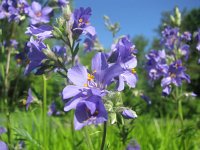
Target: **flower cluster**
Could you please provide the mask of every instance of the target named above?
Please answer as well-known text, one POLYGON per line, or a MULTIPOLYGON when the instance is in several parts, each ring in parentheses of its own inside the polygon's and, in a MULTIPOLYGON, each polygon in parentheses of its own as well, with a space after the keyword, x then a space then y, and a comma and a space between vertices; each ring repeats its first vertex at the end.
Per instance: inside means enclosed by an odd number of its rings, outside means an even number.
POLYGON ((191 39, 191 33, 187 31, 186 31, 181 34, 179 30, 179 28, 173 28, 169 26, 167 26, 162 32, 162 34, 161 45, 165 46, 166 50, 170 51, 172 54, 176 55, 180 55, 185 57, 185 60, 187 60, 189 56, 190 46, 186 43, 189 42, 191 39))
POLYGON ((3 0, 0 5, 0 19, 5 19, 7 18, 9 22, 13 21, 18 22, 24 20, 27 15, 30 19, 30 23, 33 24, 44 23, 48 23, 50 19, 49 16, 53 9, 49 7, 46 7, 42 8, 41 4, 37 2, 33 1, 30 6, 29 3, 25 0, 3 0))
POLYGON ((153 80, 156 80, 163 76, 163 74, 167 73, 168 67, 167 63, 166 62, 166 54, 164 50, 159 51, 155 50, 151 50, 146 56, 147 61, 148 60, 146 64, 146 68, 148 73, 149 78, 153 80))
MULTIPOLYGON (((67 5, 67 14, 65 19, 61 17, 57 21, 58 25, 52 27, 48 25, 38 25, 40 26, 32 25, 27 28, 26 34, 30 35, 31 37, 27 44, 29 50, 27 54, 28 62, 29 62, 25 70, 25 74, 29 74, 33 70, 37 76, 51 71, 55 71, 67 79, 71 83, 65 87, 62 92, 62 96, 65 103, 64 111, 68 111, 75 108, 74 126, 78 130, 87 125, 94 124, 96 125, 104 122, 108 120, 108 112, 105 106, 107 101, 105 96, 112 92, 110 84, 115 84, 115 90, 120 91, 124 90, 126 82, 130 88, 135 88, 138 78, 136 72, 137 61, 136 56, 137 51, 135 47, 128 36, 121 37, 118 42, 112 45, 111 52, 107 54, 99 51, 92 59, 91 68, 90 72, 85 66, 82 66, 78 61, 77 56, 82 37, 84 37, 83 44, 85 47, 85 51, 89 51, 93 50, 95 39, 96 41, 96 32, 94 27, 90 24, 91 8, 83 8, 75 9, 73 13, 71 11, 67 5), (44 42, 48 39, 54 39, 63 41, 63 46, 55 46, 51 48, 44 42), (72 68, 68 69, 70 64, 72 64, 72 68)), ((130 119, 138 117, 135 112, 128 108, 120 106, 120 108, 115 110, 125 118, 130 119)), ((48 115, 57 115, 61 113, 56 110, 55 103, 53 103, 49 108, 48 115)), ((27 101, 27 109, 33 98, 30 89, 27 101)), ((36 14, 35 19, 31 24, 35 23, 37 15, 36 14)), ((34 8, 36 3, 33 3, 32 8, 34 8)), ((41 10, 41 7, 37 6, 38 10, 41 10)))
POLYGON ((0 19, 8 18, 9 21, 15 21, 17 22, 24 19, 23 16, 26 14, 28 14, 28 9, 29 5, 27 1, 25 0, 3 0, 0 5, 0 19))
POLYGON ((190 83, 190 76, 185 73, 186 69, 183 65, 182 63, 182 59, 183 57, 185 62, 188 59, 189 55, 189 50, 190 46, 186 43, 191 40, 191 35, 192 34, 187 31, 181 34, 179 31, 179 28, 174 28, 167 26, 162 32, 161 46, 162 45, 163 45, 165 49, 161 50, 151 50, 146 56, 147 61, 146 65, 146 69, 151 80, 157 80, 161 78, 162 78, 161 85, 163 89, 163 95, 169 95, 171 91, 172 85, 172 84, 176 86, 181 86, 183 80, 188 81, 186 82, 190 83))
POLYGON ((73 13, 70 13, 70 17, 69 21, 65 21, 63 25, 58 28, 56 26, 52 27, 48 25, 44 25, 36 26, 32 25, 27 28, 26 34, 31 36, 30 40, 27 45, 30 49, 27 55, 29 60, 29 64, 27 66, 25 70, 25 74, 29 74, 31 71, 36 70, 35 74, 42 74, 46 72, 53 71, 51 70, 61 71, 65 70, 65 74, 67 72, 64 66, 69 63, 66 61, 73 61, 78 52, 79 48, 79 44, 81 40, 82 35, 86 35, 85 43, 87 43, 87 50, 91 50, 93 46, 93 42, 96 36, 95 28, 89 24, 89 20, 91 13, 91 9, 87 8, 85 9, 81 7, 80 9, 75 9, 73 13), (46 39, 54 39, 52 38, 60 39, 64 42, 65 46, 56 46, 51 49, 48 45, 44 44, 46 39), (68 58, 67 49, 71 52, 73 59, 68 58))
MULTIPOLYGON (((100 52, 93 57, 91 67, 91 71, 88 71, 85 67, 81 65, 77 65, 69 69, 67 75, 70 81, 74 85, 69 85, 64 88, 62 94, 63 92, 63 99, 68 100, 64 108, 65 112, 75 108, 75 115, 74 119, 75 129, 79 130, 84 126, 92 124, 96 125, 105 122, 108 118, 108 114, 104 105, 107 101, 103 98, 111 91, 107 87, 113 83, 117 83, 115 88, 119 91, 122 91, 124 89, 124 85, 125 81, 130 87, 134 87, 137 81, 137 77, 135 69, 137 65, 137 61, 136 59, 134 46, 127 37, 124 37, 119 40, 117 44, 113 46, 111 54, 109 56, 104 53, 100 52), (67 99, 72 98, 69 100, 67 99)), ((122 109, 121 113, 124 117, 128 119, 138 117, 130 110, 122 109)))
POLYGON ((188 82, 189 83, 190 83, 190 79, 189 75, 185 73, 186 69, 186 68, 182 66, 182 64, 181 60, 178 60, 169 65, 169 67, 166 74, 164 74, 164 76, 161 82, 161 85, 163 89, 163 94, 165 95, 169 95, 171 91, 171 86, 172 82, 175 86, 180 86, 182 85, 182 81, 184 80, 188 82))

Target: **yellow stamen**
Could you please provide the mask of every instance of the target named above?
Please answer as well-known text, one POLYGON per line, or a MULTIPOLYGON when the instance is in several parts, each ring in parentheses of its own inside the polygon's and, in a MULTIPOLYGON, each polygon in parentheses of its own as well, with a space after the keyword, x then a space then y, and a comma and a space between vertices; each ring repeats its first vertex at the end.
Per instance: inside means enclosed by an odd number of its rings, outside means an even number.
POLYGON ((96 116, 100 113, 96 110, 93 115, 96 116))
POLYGON ((36 15, 37 17, 41 17, 42 15, 42 13, 41 12, 37 12, 36 15))
POLYGON ((82 23, 83 21, 83 19, 81 17, 79 20, 79 23, 82 23))
POLYGON ((134 75, 136 72, 135 68, 134 67, 132 70, 131 68, 131 71, 134 75))
POLYGON ((94 78, 95 77, 91 74, 88 74, 88 80, 93 80, 94 78))
POLYGON ((22 60, 19 58, 16 60, 18 64, 20 64, 22 60))
POLYGON ((88 84, 86 83, 85 82, 84 87, 88 87, 88 84))
POLYGON ((173 78, 177 77, 176 76, 176 74, 172 73, 170 76, 173 78))

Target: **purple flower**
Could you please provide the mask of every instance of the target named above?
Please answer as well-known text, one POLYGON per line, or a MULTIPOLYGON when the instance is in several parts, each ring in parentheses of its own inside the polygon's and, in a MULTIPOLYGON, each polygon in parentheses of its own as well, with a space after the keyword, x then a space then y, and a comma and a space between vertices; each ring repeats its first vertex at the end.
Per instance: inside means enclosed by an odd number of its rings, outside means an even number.
POLYGON ((177 44, 179 37, 178 39, 179 28, 172 28, 170 26, 166 27, 162 32, 162 35, 161 44, 163 44, 167 49, 172 50, 174 49, 175 44, 177 44))
POLYGON ((17 49, 18 43, 15 39, 10 39, 10 41, 9 42, 3 41, 4 48, 5 47, 15 47, 13 48, 17 49))
POLYGON ((96 32, 95 33, 95 29, 94 27, 90 25, 89 20, 89 19, 91 15, 91 8, 89 7, 85 9, 82 7, 78 8, 80 9, 75 9, 74 13, 71 16, 70 21, 72 24, 72 31, 75 37, 79 37, 82 33, 85 34, 90 34, 91 36, 95 36, 96 32))
POLYGON ((93 50, 92 49, 94 48, 94 43, 96 39, 96 36, 92 36, 89 34, 86 38, 83 43, 84 43, 84 50, 85 52, 89 52, 93 50))
POLYGON ((180 86, 182 85, 182 81, 184 80, 188 82, 189 84, 190 82, 190 78, 188 74, 187 76, 186 72, 185 74, 186 68, 182 66, 182 64, 181 60, 178 60, 176 61, 170 65, 167 73, 164 77, 161 82, 161 85, 163 89, 163 95, 169 95, 169 94, 171 91, 171 86, 172 82, 175 86, 180 86))
POLYGON ((14 47, 16 50, 17 48, 18 43, 15 39, 11 39, 10 41, 10 45, 14 47))
POLYGON ((68 111, 72 109, 76 109, 75 113, 75 117, 74 121, 75 125, 75 129, 81 129, 83 126, 91 124, 97 124, 102 123, 107 120, 107 113, 105 109, 101 98, 107 94, 106 87, 112 82, 114 78, 123 72, 123 69, 120 64, 115 63, 117 64, 108 65, 105 55, 102 53, 98 53, 93 57, 92 62, 92 73, 88 73, 87 69, 83 66, 79 65, 74 66, 74 67, 68 70, 68 75, 67 73, 69 80, 75 85, 69 85, 64 88, 62 93, 63 95, 63 100, 67 99, 72 98, 71 100, 67 102, 64 108, 65 111, 68 111))
POLYGON ((7 132, 7 129, 3 127, 0 127, 0 135, 7 132))
POLYGON ((150 98, 142 93, 141 92, 140 96, 148 105, 152 105, 150 104, 152 103, 150 98))
POLYGON ((19 1, 13 0, 3 0, 0 6, 0 19, 8 18, 9 21, 17 21, 17 22, 21 20, 21 16, 27 13, 28 11, 28 6, 29 8, 27 1, 25 0, 17 0, 19 1))
POLYGON ((127 83, 129 87, 134 88, 138 79, 136 73, 135 67, 137 66, 137 60, 135 55, 137 52, 136 48, 135 50, 135 45, 133 45, 129 38, 130 37, 125 36, 119 40, 117 44, 112 46, 112 52, 109 58, 108 57, 108 61, 112 63, 115 62, 121 63, 124 69, 124 72, 118 76, 117 90, 120 91, 121 91, 124 89, 124 85, 125 81, 127 83))
POLYGON ((163 76, 166 72, 167 74, 168 66, 166 63, 166 55, 164 50, 160 51, 154 50, 152 50, 149 52, 150 53, 146 55, 146 59, 148 60, 146 64, 146 68, 148 73, 149 78, 153 80, 156 80, 163 76))
POLYGON ((45 48, 45 44, 44 46, 43 43, 38 42, 40 41, 34 41, 32 38, 29 44, 30 48, 30 51, 28 53, 29 64, 26 66, 24 74, 26 75, 30 73, 33 70, 42 66, 43 61, 46 57, 46 56, 42 51, 43 48, 45 48))
POLYGON ((48 112, 49 117, 50 116, 55 115, 60 115, 61 113, 61 112, 57 110, 56 105, 55 101, 54 103, 53 101, 49 107, 48 112))
POLYGON ((21 52, 15 55, 15 59, 18 65, 19 64, 20 65, 25 63, 26 59, 25 53, 23 52, 21 52))
POLYGON ((185 56, 185 60, 187 60, 189 56, 189 48, 190 48, 188 44, 186 44, 187 42, 191 40, 191 33, 187 31, 185 31, 182 35, 179 31, 179 28, 174 28, 167 26, 169 27, 167 27, 162 31, 162 35, 161 44, 165 46, 166 48, 170 50, 170 52, 174 55, 176 55, 176 52, 175 51, 180 49, 180 51, 183 57, 184 56, 185 56))
POLYGON ((26 109, 27 111, 29 107, 32 102, 33 102, 34 98, 32 95, 32 92, 30 88, 29 88, 28 92, 28 96, 26 102, 26 109))
POLYGON ((186 41, 190 41, 191 40, 191 36, 192 36, 190 32, 186 31, 181 35, 181 39, 186 41))
POLYGON ((101 97, 93 95, 79 102, 76 107, 74 121, 76 131, 87 125, 93 124, 97 125, 102 123, 106 121, 107 121, 107 112, 102 101, 101 97))
POLYGON ((190 51, 190 46, 186 44, 185 44, 180 47, 180 51, 183 56, 185 56, 185 60, 188 60, 189 55, 190 51))
POLYGON ((23 150, 25 147, 26 146, 24 141, 20 140, 18 143, 17 147, 19 150, 23 150))
POLYGON ((0 142, 0 146, 1 150, 9 150, 7 144, 5 142, 1 141, 0 142))
POLYGON ((64 56, 65 58, 67 54, 66 53, 66 48, 62 46, 60 46, 56 45, 58 46, 54 46, 52 50, 56 55, 64 58, 64 56))
POLYGON ((65 7, 68 3, 69 5, 69 1, 67 0, 58 0, 58 5, 61 7, 65 7))
POLYGON ((137 117, 137 114, 133 111, 130 109, 124 109, 122 112, 122 116, 126 119, 133 119, 137 117))
POLYGON ((29 35, 33 36, 33 35, 37 37, 37 39, 41 40, 45 40, 45 39, 53 37, 52 32, 53 28, 51 26, 47 25, 42 25, 38 27, 36 27, 32 25, 29 27, 28 27, 26 32, 25 33, 29 35))
POLYGON ((25 0, 18 0, 18 8, 20 13, 23 13, 28 14, 29 5, 27 1, 25 0))
POLYGON ((129 145, 127 146, 126 150, 140 150, 140 145, 135 141, 131 141, 129 145))
POLYGON ((25 43, 23 51, 18 53, 18 54, 15 55, 15 59, 18 65, 26 65, 28 60, 27 61, 27 57, 26 57, 28 53, 30 50, 30 49, 27 45, 27 43, 25 43))
POLYGON ((3 0, 1 4, 0 5, 0 19, 3 19, 10 16, 9 11, 8 13, 8 8, 9 6, 6 0, 3 0))
POLYGON ((29 7, 29 12, 28 14, 31 19, 30 22, 31 20, 31 24, 36 25, 34 24, 43 23, 48 23, 50 20, 49 14, 51 13, 53 9, 50 7, 46 7, 42 8, 42 7, 39 3, 34 1, 35 2, 32 2, 30 9, 29 7))
POLYGON ((198 95, 193 92, 189 92, 191 93, 185 93, 185 96, 188 97, 196 97, 198 95))

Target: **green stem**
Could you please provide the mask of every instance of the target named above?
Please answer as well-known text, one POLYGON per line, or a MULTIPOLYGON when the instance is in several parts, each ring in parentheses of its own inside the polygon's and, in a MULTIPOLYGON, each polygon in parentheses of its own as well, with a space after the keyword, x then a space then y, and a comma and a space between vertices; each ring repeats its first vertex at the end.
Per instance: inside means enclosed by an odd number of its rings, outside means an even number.
POLYGON ((91 140, 90 136, 89 136, 87 127, 84 128, 84 132, 87 142, 88 146, 90 150, 94 150, 91 140))
POLYGON ((46 119, 47 113, 46 107, 47 105, 47 80, 44 74, 43 76, 43 112, 42 110, 43 114, 42 116, 43 122, 43 135, 44 145, 44 149, 46 150, 48 149, 47 144, 48 144, 47 141, 47 117, 46 119))
MULTIPOLYGON (((181 94, 182 94, 182 90, 181 88, 181 92, 180 94, 179 91, 178 87, 176 87, 176 98, 178 110, 178 114, 181 124, 181 130, 185 130, 184 129, 184 119, 183 114, 182 101, 181 94)), ((184 150, 188 149, 187 148, 187 145, 185 140, 183 135, 181 139, 183 144, 182 145, 184 150)), ((183 131, 182 132, 182 134, 184 134, 183 131)))
POLYGON ((10 113, 10 108, 8 98, 8 93, 9 87, 8 80, 9 74, 10 64, 11 50, 9 47, 7 57, 6 67, 5 80, 4 84, 5 88, 5 102, 7 106, 7 107, 6 111, 7 110, 6 114, 7 122, 7 134, 9 146, 11 143, 11 128, 10 113))
POLYGON ((14 89, 13 96, 12 97, 12 101, 15 102, 14 98, 15 100, 18 95, 17 91, 18 92, 17 88, 18 88, 19 81, 22 69, 22 66, 20 66, 20 67, 16 81, 16 83, 14 89))
POLYGON ((103 134, 101 146, 101 150, 103 150, 105 146, 106 137, 107 127, 107 122, 104 122, 104 125, 103 134))
POLYGON ((182 105, 182 100, 180 100, 182 99, 178 100, 178 110, 179 116, 181 123, 182 127, 183 125, 183 118, 182 105))

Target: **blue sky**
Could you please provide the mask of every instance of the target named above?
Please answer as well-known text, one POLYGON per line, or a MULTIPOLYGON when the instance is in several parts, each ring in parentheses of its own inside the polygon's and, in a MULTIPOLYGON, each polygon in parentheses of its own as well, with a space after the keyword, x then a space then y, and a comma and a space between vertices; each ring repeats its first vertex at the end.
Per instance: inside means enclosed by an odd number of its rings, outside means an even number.
POLYGON ((74 0, 74 4, 75 8, 84 7, 88 7, 88 6, 92 8, 92 14, 91 21, 92 25, 96 28, 97 34, 100 41, 106 48, 109 48, 112 43, 112 36, 110 32, 106 30, 103 19, 103 15, 108 15, 112 22, 120 22, 121 29, 117 36, 130 34, 129 35, 132 37, 136 35, 144 35, 151 41, 157 34, 153 30, 159 25, 162 12, 172 10, 177 5, 181 10, 185 8, 189 10, 200 7, 200 0, 122 0, 74 0))

